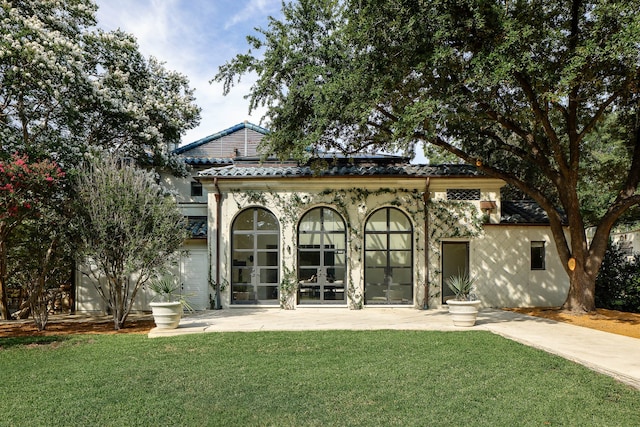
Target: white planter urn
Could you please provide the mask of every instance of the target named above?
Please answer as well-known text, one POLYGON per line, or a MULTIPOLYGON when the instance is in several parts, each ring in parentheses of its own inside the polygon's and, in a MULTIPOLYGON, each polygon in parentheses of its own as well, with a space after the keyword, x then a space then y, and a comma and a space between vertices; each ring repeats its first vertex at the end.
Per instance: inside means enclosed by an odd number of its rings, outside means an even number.
POLYGON ((182 303, 179 301, 173 301, 171 302, 151 302, 150 305, 151 306, 155 324, 158 329, 174 329, 178 327, 183 311, 182 303))
POLYGON ((481 302, 480 300, 464 301, 449 299, 447 302, 454 326, 469 327, 474 326, 481 302))

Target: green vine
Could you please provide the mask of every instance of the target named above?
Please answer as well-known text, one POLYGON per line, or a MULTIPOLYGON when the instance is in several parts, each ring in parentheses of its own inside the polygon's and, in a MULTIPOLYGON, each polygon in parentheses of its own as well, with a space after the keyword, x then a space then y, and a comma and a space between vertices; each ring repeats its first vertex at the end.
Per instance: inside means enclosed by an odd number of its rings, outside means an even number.
POLYGON ((282 276, 279 287, 280 291, 280 306, 282 309, 289 310, 295 309, 295 298, 298 288, 297 274, 295 269, 291 269, 283 263, 282 266, 282 276))
MULTIPOLYGON (((439 200, 428 202, 425 210, 424 191, 383 188, 372 190, 364 188, 352 188, 348 189, 326 189, 314 194, 305 194, 271 191, 260 191, 235 189, 231 193, 239 210, 254 204, 276 211, 283 230, 288 228, 295 236, 295 226, 307 208, 326 205, 336 210, 345 220, 347 230, 349 253, 347 269, 351 273, 362 261, 362 249, 364 245, 364 222, 373 211, 385 206, 393 206, 401 208, 417 226, 414 232, 416 254, 414 263, 415 281, 424 291, 422 307, 426 307, 427 300, 440 296, 439 274, 437 267, 429 268, 433 265, 439 266, 440 258, 440 242, 445 238, 470 238, 478 236, 482 231, 482 218, 475 206, 470 202, 439 200), (427 281, 423 276, 420 259, 424 259, 424 250, 430 251, 430 265, 425 267, 434 273, 427 281), (429 216, 429 234, 425 240, 424 229, 418 225, 425 223, 426 215, 429 216), (388 196, 374 204, 371 197, 388 196)), ((288 266, 282 261, 282 276, 279 287, 280 291, 280 306, 285 309, 295 309, 295 297, 298 287, 297 268, 288 266)), ((361 309, 363 305, 362 284, 355 284, 349 274, 347 292, 350 309, 361 309)), ((295 253, 297 243, 284 240, 284 232, 281 245, 288 255, 295 253)))

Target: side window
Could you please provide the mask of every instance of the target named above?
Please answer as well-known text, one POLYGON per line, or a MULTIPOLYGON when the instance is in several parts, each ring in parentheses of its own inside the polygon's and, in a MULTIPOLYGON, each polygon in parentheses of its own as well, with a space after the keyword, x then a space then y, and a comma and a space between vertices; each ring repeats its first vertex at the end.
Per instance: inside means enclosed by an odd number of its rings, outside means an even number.
POLYGON ((531 270, 545 270, 545 241, 531 241, 531 270))
POLYGON ((199 197, 203 195, 203 188, 201 183, 200 182, 192 181, 191 184, 191 196, 194 197, 199 197))

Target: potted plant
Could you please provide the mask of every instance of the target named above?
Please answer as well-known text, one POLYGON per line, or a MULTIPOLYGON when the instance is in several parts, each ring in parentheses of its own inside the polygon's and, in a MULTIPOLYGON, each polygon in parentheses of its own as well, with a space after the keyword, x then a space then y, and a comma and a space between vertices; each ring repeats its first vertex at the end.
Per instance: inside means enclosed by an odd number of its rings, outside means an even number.
POLYGON ((455 298, 446 301, 453 320, 454 326, 474 326, 481 302, 473 292, 475 288, 475 279, 466 274, 459 274, 461 275, 452 276, 447 279, 447 285, 455 293, 455 298))
POLYGON ((165 277, 150 282, 150 289, 157 294, 155 298, 159 299, 150 303, 156 327, 160 329, 173 329, 178 327, 184 309, 191 311, 191 308, 185 299, 177 292, 181 286, 169 278, 165 277))

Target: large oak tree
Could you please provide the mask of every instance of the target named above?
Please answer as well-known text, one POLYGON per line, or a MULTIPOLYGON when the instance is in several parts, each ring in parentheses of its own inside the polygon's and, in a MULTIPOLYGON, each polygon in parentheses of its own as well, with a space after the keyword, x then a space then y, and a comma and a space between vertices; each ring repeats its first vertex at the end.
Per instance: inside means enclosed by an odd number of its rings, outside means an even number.
POLYGON ((340 150, 347 153, 378 149, 412 152, 419 143, 451 153, 490 176, 501 178, 533 199, 547 212, 557 248, 571 282, 564 308, 573 311, 594 311, 594 287, 611 229, 622 214, 640 203, 638 188, 640 177, 639 83, 640 79, 640 0, 611 1, 603 0, 304 0, 283 5, 283 20, 270 19, 269 27, 248 38, 252 51, 239 55, 220 68, 215 80, 223 81, 227 92, 244 73, 255 72, 259 76, 250 93, 251 108, 267 105, 266 121, 272 130, 265 141, 278 156, 307 158, 319 150, 340 150), (594 204, 591 191, 584 191, 606 171, 608 193, 594 204), (607 169, 607 153, 615 153, 615 170, 607 169), (588 241, 585 226, 595 225, 594 238, 588 241), (589 205, 589 224, 582 209, 589 205), (600 138, 615 133, 617 138, 600 138))

